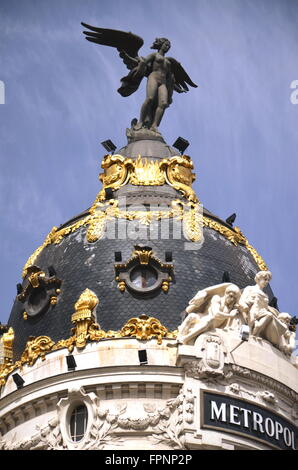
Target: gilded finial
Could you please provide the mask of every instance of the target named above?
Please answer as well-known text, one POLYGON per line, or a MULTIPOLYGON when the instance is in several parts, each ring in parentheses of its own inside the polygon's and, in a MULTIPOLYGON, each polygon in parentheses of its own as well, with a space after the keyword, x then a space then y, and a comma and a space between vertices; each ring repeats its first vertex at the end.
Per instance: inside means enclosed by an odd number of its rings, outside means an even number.
POLYGON ((0 339, 0 349, 1 353, 0 354, 1 356, 0 363, 4 364, 12 362, 13 356, 13 343, 15 338, 14 331, 12 327, 10 327, 7 332, 4 333, 0 339))
POLYGON ((83 292, 80 296, 78 300, 75 304, 75 311, 71 318, 71 322, 75 324, 75 331, 76 345, 79 349, 85 347, 87 340, 89 336, 88 330, 91 324, 95 323, 96 319, 95 316, 94 311, 99 302, 98 298, 94 292, 87 288, 83 292))

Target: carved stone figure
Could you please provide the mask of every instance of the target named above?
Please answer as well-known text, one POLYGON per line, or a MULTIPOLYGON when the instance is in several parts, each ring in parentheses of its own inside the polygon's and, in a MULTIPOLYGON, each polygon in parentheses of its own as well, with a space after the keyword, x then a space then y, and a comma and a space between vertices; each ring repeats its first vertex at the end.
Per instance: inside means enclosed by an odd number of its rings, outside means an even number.
POLYGON ((198 87, 192 81, 180 63, 173 58, 166 58, 165 55, 171 47, 170 41, 166 38, 156 38, 151 48, 158 51, 150 54, 146 58, 138 56, 138 52, 144 42, 142 38, 134 34, 116 30, 94 27, 82 22, 82 25, 91 31, 84 31, 87 40, 99 44, 116 48, 124 63, 130 71, 129 74, 121 79, 122 84, 118 91, 124 97, 129 96, 137 90, 143 78, 147 76, 147 93, 146 98, 141 108, 139 123, 134 123, 133 128, 138 131, 144 127, 150 128, 153 131, 157 131, 165 110, 172 102, 172 97, 173 91, 180 93, 187 92, 189 89, 187 85, 198 87))
POLYGON ((256 336, 260 334, 270 320, 272 315, 269 309, 269 299, 267 295, 263 290, 268 284, 272 278, 272 275, 270 271, 259 271, 255 277, 256 284, 253 286, 249 286, 244 289, 239 301, 239 304, 247 322, 251 329, 251 333, 256 336))
POLYGON ((216 328, 222 328, 226 327, 234 329, 243 322, 239 308, 237 303, 240 296, 240 290, 236 285, 229 283, 225 283, 210 287, 198 292, 194 298, 190 301, 186 311, 188 315, 178 329, 178 334, 177 341, 183 344, 193 344, 193 341, 201 334, 216 328))
POLYGON ((272 278, 271 271, 259 271, 255 277, 256 286, 249 286, 244 289, 239 301, 239 305, 248 325, 250 326, 251 334, 255 336, 261 337, 267 340, 286 354, 290 355, 295 345, 295 332, 289 330, 290 322, 292 317, 286 313, 280 313, 276 308, 269 306, 269 299, 267 295, 263 290, 268 284, 272 278))

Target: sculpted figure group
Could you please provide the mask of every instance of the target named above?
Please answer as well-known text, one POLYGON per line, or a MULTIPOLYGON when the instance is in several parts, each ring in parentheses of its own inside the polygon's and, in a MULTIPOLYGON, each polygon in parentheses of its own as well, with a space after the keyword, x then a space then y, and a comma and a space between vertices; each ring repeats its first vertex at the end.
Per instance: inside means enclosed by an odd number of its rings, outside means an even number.
POLYGON ((295 346, 295 331, 290 330, 290 322, 292 317, 287 313, 281 313, 275 308, 269 305, 269 299, 264 290, 270 281, 273 275, 268 271, 259 271, 255 277, 255 285, 246 287, 242 292, 237 286, 231 283, 225 283, 209 287, 198 292, 193 299, 191 299, 186 309, 186 317, 178 329, 178 342, 182 344, 194 344, 195 339, 201 334, 217 328, 226 329, 239 330, 241 326, 245 324, 249 326, 251 335, 262 338, 268 341, 287 355, 291 354, 295 346))

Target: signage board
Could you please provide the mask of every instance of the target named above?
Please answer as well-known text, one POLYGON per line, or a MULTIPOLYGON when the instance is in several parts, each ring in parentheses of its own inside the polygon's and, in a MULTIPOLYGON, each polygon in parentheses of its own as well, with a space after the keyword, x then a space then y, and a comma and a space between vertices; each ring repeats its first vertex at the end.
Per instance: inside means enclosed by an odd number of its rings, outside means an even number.
POLYGON ((260 441, 275 448, 292 450, 296 450, 297 427, 292 423, 280 415, 274 413, 270 410, 255 403, 224 394, 205 390, 201 390, 201 427, 241 435, 256 440, 260 441))

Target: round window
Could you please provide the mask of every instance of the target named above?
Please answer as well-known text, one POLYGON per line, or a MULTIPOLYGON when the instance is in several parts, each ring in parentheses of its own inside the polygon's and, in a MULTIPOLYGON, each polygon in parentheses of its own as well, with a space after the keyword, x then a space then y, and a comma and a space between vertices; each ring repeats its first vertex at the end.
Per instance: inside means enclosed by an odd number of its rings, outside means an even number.
POLYGON ((156 270, 148 266, 137 266, 131 271, 130 276, 131 283, 137 288, 142 289, 151 287, 156 283, 158 276, 156 270))
POLYGON ((82 440, 85 434, 87 426, 88 418, 88 412, 87 407, 83 404, 76 406, 72 412, 70 419, 70 431, 71 439, 75 442, 82 440))
POLYGON ((26 309, 28 315, 32 316, 36 315, 41 312, 48 307, 49 301, 49 297, 47 292, 45 288, 41 287, 38 288, 33 290, 30 295, 27 302, 26 309))

